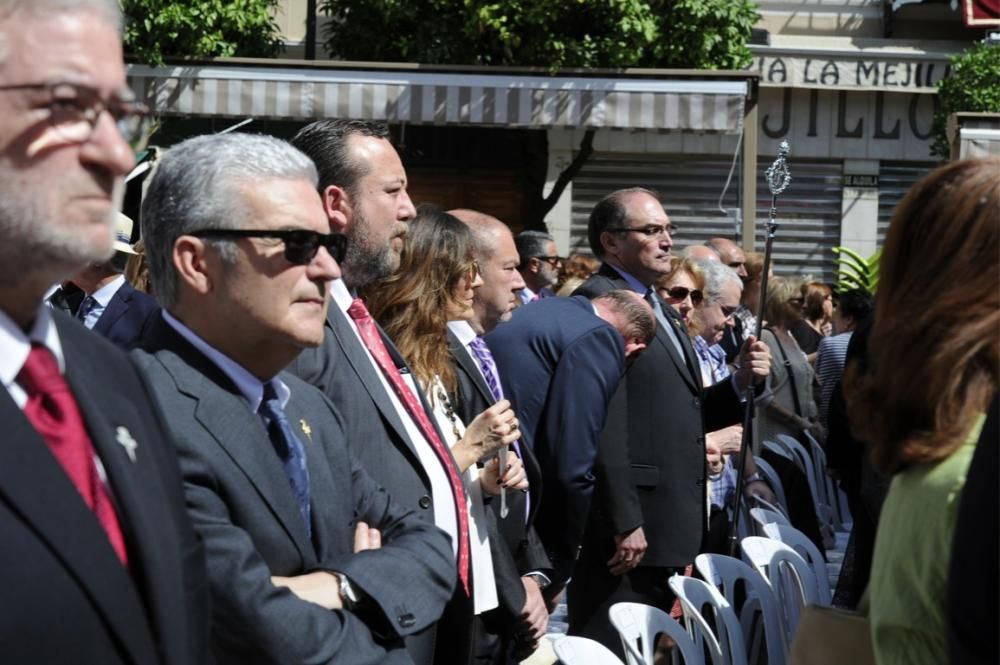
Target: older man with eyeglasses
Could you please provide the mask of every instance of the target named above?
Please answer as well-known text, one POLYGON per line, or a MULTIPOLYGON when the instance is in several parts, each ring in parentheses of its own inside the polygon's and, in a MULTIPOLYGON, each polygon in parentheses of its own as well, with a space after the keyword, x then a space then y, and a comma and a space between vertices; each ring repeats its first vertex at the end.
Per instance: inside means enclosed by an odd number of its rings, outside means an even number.
POLYGON ((203 552, 186 515, 172 443, 164 435, 163 422, 139 374, 125 353, 42 301, 47 290, 90 264, 107 261, 113 253, 113 217, 119 203, 123 177, 135 164, 129 142, 142 136, 143 110, 127 89, 121 49, 121 13, 116 0, 0 0, 0 379, 0 423, 4 432, 0 463, 0 661, 65 665, 80 663, 189 665, 208 662, 208 607, 203 552))
POLYGON ((558 255, 556 243, 550 234, 539 231, 524 231, 515 236, 515 245, 520 258, 518 269, 524 282, 524 288, 517 292, 522 304, 543 298, 556 296, 551 287, 556 284, 563 259, 558 255))
POLYGON ((705 429, 719 429, 741 420, 741 397, 748 385, 763 382, 771 363, 766 346, 751 338, 741 351, 740 368, 731 379, 705 386, 687 330, 677 312, 661 300, 653 288, 658 278, 670 271, 674 228, 656 193, 646 189, 636 188, 615 191, 596 204, 587 223, 591 248, 604 264, 576 293, 590 297, 615 289, 631 289, 642 295, 653 306, 658 322, 655 338, 627 371, 612 399, 600 443, 595 473, 597 480, 586 534, 573 582, 568 587, 569 632, 597 639, 621 655, 622 645, 608 619, 608 610, 614 602, 641 602, 669 611, 674 599, 666 582, 672 573, 680 572, 699 554, 707 524, 706 501, 705 429))

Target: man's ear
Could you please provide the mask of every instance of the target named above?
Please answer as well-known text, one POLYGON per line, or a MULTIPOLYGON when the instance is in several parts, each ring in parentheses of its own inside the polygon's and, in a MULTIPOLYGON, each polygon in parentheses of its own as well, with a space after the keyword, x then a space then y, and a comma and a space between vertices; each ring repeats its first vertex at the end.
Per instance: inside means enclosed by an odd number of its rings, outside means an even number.
POLYGON ((637 339, 630 339, 625 341, 625 355, 626 359, 632 359, 645 349, 647 345, 637 339))
POLYGON ((345 233, 349 218, 350 208, 350 202, 349 197, 344 188, 334 185, 328 185, 321 193, 324 210, 329 220, 332 233, 345 233))
POLYGON ((208 270, 208 262, 206 258, 206 247, 204 241, 193 236, 183 235, 176 240, 173 249, 172 258, 179 282, 199 294, 205 294, 211 291, 214 282, 208 270))
POLYGON ((600 234, 600 241, 604 251, 604 254, 618 258, 618 247, 619 237, 617 234, 605 231, 600 234))

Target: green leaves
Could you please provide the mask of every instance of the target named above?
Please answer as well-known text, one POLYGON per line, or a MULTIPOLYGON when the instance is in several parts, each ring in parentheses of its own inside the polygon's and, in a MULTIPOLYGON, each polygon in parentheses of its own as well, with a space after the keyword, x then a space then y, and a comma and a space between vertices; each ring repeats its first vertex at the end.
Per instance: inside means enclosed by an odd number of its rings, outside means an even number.
POLYGON ((950 145, 946 133, 947 118, 953 112, 989 112, 1000 113, 1000 44, 982 42, 951 59, 952 69, 950 76, 939 83, 937 96, 939 105, 934 114, 932 130, 934 137, 931 148, 931 154, 947 159, 950 155, 950 145))
POLYGON ((538 66, 553 71, 568 68, 687 67, 708 69, 745 67, 751 60, 746 43, 758 14, 750 0, 509 0, 502 2, 483 0, 322 0, 321 9, 332 17, 325 30, 326 46, 332 57, 356 60, 410 61, 432 64, 468 64, 538 66))
POLYGON ((856 251, 846 247, 835 247, 831 250, 839 257, 840 266, 836 272, 838 280, 836 287, 837 292, 841 293, 853 289, 863 289, 868 293, 874 295, 877 289, 879 280, 879 266, 882 249, 877 250, 871 257, 866 259, 856 251))
POLYGON ((280 0, 121 0, 126 20, 124 39, 125 51, 143 62, 156 65, 163 64, 164 58, 171 56, 213 57, 273 57, 279 54, 282 47, 278 28, 271 11, 278 6, 280 0))

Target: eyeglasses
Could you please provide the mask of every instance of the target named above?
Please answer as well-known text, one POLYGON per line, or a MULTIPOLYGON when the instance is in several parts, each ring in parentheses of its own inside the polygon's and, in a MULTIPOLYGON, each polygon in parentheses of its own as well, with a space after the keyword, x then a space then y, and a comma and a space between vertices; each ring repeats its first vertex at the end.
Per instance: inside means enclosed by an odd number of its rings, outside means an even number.
POLYGON ((649 238, 660 236, 675 235, 678 231, 678 227, 672 223, 665 225, 650 225, 632 228, 628 227, 616 227, 604 229, 609 232, 623 233, 626 232, 633 232, 638 233, 649 238))
POLYGON ((719 305, 722 313, 727 320, 733 317, 738 309, 738 307, 730 306, 725 306, 719 305))
POLYGON ((195 237, 204 238, 277 238, 284 242, 284 257, 293 265, 307 265, 314 259, 321 245, 339 263, 343 263, 347 246, 347 237, 342 234, 323 234, 305 229, 277 230, 203 229, 187 234, 195 237))
POLYGON ((565 261, 564 257, 556 256, 535 256, 534 258, 538 259, 539 261, 543 261, 554 267, 556 267, 561 263, 565 261))
POLYGON ((692 302, 695 306, 699 306, 703 302, 704 298, 703 292, 701 290, 693 289, 689 289, 685 287, 675 286, 666 290, 668 297, 673 300, 682 301, 690 295, 692 302))
POLYGON ((146 105, 138 101, 115 98, 104 100, 97 89, 84 85, 63 82, 51 83, 31 83, 0 86, 0 91, 31 90, 47 92, 48 122, 57 135, 64 140, 73 143, 85 143, 90 139, 102 113, 107 111, 115 122, 122 137, 136 149, 141 149, 148 136, 150 112, 146 105))
POLYGON ((477 261, 471 261, 467 266, 465 274, 470 281, 474 282, 481 273, 481 269, 477 261))

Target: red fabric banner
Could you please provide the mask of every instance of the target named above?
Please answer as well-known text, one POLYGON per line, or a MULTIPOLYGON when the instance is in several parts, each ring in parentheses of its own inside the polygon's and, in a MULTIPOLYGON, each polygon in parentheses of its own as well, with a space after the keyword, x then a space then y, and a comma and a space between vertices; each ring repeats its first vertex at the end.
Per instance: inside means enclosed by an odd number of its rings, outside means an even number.
POLYGON ((966 26, 972 28, 983 28, 995 26, 1000 26, 1000 0, 963 0, 963 18, 966 26))

